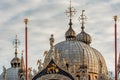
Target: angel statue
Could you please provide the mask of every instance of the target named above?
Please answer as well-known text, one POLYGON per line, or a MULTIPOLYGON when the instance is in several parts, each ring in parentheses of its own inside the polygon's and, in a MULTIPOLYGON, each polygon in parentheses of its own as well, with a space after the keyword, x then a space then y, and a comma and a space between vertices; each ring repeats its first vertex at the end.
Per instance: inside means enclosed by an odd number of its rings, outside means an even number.
POLYGON ((3 79, 6 80, 6 78, 7 72, 5 67, 3 65, 3 79))

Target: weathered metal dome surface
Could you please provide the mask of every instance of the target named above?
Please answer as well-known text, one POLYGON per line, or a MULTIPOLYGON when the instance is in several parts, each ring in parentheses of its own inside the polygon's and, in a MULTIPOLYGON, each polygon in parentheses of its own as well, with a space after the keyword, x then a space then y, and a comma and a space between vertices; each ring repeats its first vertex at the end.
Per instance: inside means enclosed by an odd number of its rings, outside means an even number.
MULTIPOLYGON (((7 71, 6 80, 18 80, 18 72, 19 68, 11 68, 7 69, 6 73, 7 71)), ((3 72, 0 77, 0 80, 4 80, 3 77, 3 72)))
POLYGON ((100 71, 99 69, 100 65, 99 63, 100 61, 103 66, 103 70, 101 70, 105 72, 103 73, 107 73, 107 70, 106 65, 104 59, 101 54, 102 53, 100 53, 95 49, 84 43, 80 41, 63 41, 55 45, 55 50, 60 50, 60 59, 61 61, 64 57, 70 65, 78 64, 81 65, 83 64, 83 54, 84 56, 84 60, 85 60, 84 64, 87 65, 88 69, 89 72, 94 73, 99 73, 100 71))

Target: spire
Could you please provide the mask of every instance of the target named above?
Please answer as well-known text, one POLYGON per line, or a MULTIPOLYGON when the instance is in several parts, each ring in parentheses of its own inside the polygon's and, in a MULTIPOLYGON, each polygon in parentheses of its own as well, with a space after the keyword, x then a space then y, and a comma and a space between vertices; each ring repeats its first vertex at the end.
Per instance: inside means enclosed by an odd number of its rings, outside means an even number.
POLYGON ((23 51, 22 50, 21 57, 21 68, 20 66, 21 71, 25 72, 25 67, 23 55, 23 51))
POLYGON ((18 53, 17 50, 18 46, 20 43, 20 42, 17 38, 17 34, 16 37, 13 42, 13 43, 15 50, 15 56, 16 58, 18 53))
POLYGON ((66 36, 66 40, 75 40, 75 32, 72 28, 72 18, 76 12, 76 9, 75 11, 74 7, 71 6, 71 0, 70 1, 70 8, 69 6, 68 10, 65 11, 66 15, 70 18, 69 27, 69 28, 65 35, 66 36))
POLYGON ((80 15, 79 20, 81 22, 82 26, 81 27, 82 31, 84 31, 85 26, 84 26, 86 18, 87 19, 85 15, 84 14, 85 10, 82 10, 82 14, 80 15))

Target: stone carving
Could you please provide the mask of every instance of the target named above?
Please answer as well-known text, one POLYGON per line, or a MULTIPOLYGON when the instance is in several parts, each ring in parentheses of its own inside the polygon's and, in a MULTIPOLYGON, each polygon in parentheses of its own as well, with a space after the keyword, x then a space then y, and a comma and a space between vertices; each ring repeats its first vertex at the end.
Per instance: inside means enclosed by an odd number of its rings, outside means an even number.
POLYGON ((39 72, 42 68, 42 64, 41 59, 37 61, 38 69, 39 72))
POLYGON ((55 73, 59 72, 59 70, 56 66, 55 64, 49 64, 48 66, 47 73, 55 73))

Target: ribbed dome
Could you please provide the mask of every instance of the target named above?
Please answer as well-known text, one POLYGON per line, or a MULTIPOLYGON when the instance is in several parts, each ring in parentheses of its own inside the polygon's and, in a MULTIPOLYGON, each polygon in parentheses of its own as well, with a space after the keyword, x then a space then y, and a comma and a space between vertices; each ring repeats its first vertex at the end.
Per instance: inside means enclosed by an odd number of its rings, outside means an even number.
MULTIPOLYGON (((7 69, 6 73, 7 71, 6 80, 18 80, 18 72, 19 68, 11 68, 7 69)), ((0 77, 0 80, 4 80, 3 77, 3 72, 0 77)))
POLYGON ((100 65, 99 63, 100 61, 103 66, 102 71, 106 74, 107 74, 107 70, 106 65, 104 59, 98 51, 88 45, 87 45, 84 43, 80 41, 64 41, 62 42, 61 42, 55 45, 55 50, 60 50, 61 56, 60 55, 60 60, 62 60, 64 58, 67 60, 70 65, 79 64, 77 65, 82 65, 83 63, 83 56, 84 54, 84 58, 85 62, 84 63, 87 67, 89 72, 92 73, 97 73, 101 72, 99 71, 100 69, 100 65), (84 48, 84 53, 83 51, 84 48))
POLYGON ((77 35, 76 38, 78 41, 81 41, 89 45, 92 41, 92 39, 90 35, 83 31, 77 35))

